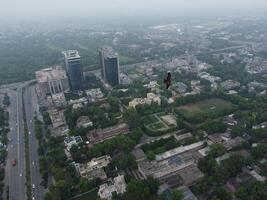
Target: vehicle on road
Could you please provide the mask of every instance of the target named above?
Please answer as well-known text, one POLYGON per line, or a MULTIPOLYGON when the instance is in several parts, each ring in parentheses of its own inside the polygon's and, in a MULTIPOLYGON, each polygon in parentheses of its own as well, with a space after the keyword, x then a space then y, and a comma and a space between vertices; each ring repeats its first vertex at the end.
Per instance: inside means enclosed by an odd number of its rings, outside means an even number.
POLYGON ((32 188, 34 189, 35 188, 35 184, 32 184, 32 188))
POLYGON ((11 162, 12 166, 16 166, 16 159, 13 159, 11 162))

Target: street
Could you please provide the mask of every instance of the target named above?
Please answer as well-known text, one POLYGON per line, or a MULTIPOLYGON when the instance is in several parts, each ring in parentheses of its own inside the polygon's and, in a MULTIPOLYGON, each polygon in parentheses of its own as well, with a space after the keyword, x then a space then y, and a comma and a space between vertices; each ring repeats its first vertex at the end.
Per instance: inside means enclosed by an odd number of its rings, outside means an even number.
MULTIPOLYGON (((8 149, 6 171, 5 186, 9 188, 9 200, 26 200, 26 182, 25 145, 24 130, 23 107, 22 98, 24 98, 26 117, 27 124, 28 128, 29 140, 30 173, 31 177, 32 191, 32 199, 38 200, 42 199, 43 192, 43 188, 40 184, 42 180, 41 176, 39 172, 38 147, 38 141, 35 137, 34 128, 34 120, 35 112, 39 113, 38 112, 38 105, 33 86, 26 86, 23 83, 12 85, 12 87, 8 87, 0 88, 1 92, 8 93, 11 103, 8 110, 9 112, 9 121, 10 131, 8 135, 9 140, 8 149), (23 87, 25 87, 25 91, 23 93, 23 87)), ((37 116, 40 118, 40 115, 37 116)))
POLYGON ((25 147, 24 134, 23 117, 22 94, 22 87, 18 87, 17 90, 8 90, 10 98, 11 104, 9 107, 9 118, 10 132, 8 136, 9 139, 7 160, 6 173, 7 176, 6 181, 8 181, 9 189, 9 200, 22 200, 26 199, 25 174, 25 147), (16 159, 16 164, 14 167, 11 163, 16 159))
POLYGON ((42 178, 39 172, 39 166, 38 145, 38 141, 35 136, 34 123, 34 117, 36 112, 37 114, 38 110, 37 98, 34 90, 34 86, 28 86, 30 87, 25 87, 24 98, 26 117, 27 124, 28 128, 29 140, 29 149, 30 155, 29 153, 30 161, 30 172, 31 176, 32 192, 32 196, 33 196, 35 200, 41 200, 43 193, 42 195, 43 188, 40 184, 42 180, 42 178))

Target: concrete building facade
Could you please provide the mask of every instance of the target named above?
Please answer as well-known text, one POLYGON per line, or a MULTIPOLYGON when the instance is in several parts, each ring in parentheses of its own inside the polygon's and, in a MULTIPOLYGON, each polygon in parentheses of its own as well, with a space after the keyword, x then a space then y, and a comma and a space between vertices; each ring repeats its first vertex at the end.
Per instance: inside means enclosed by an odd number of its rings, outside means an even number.
POLYGON ((84 80, 82 67, 81 64, 81 58, 77 50, 68 50, 70 51, 66 51, 62 52, 62 53, 64 57, 65 65, 70 84, 72 91, 76 92, 79 91, 83 90, 83 80, 84 80))
POLYGON ((38 88, 39 94, 44 97, 47 95, 52 95, 62 93, 67 91, 70 89, 66 72, 61 67, 57 66, 58 67, 50 68, 46 68, 36 72, 35 74, 38 84, 38 88))
POLYGON ((107 83, 112 86, 116 86, 116 85, 120 84, 120 79, 119 74, 120 76, 119 63, 119 55, 110 47, 104 47, 100 49, 99 50, 99 54, 101 70, 101 75, 103 80, 107 83))

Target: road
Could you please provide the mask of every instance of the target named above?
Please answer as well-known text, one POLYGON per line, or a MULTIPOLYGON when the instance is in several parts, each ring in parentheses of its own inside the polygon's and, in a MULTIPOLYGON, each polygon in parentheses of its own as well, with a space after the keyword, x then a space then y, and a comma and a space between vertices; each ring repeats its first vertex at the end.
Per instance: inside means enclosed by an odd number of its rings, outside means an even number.
POLYGON ((32 196, 33 196, 35 200, 41 200, 43 195, 43 188, 40 184, 42 180, 42 178, 39 172, 39 170, 38 141, 35 136, 34 125, 34 117, 36 112, 37 114, 39 109, 38 107, 37 98, 35 92, 35 87, 33 86, 27 86, 29 87, 25 87, 24 96, 24 101, 26 117, 27 127, 28 125, 29 143, 29 149, 30 155, 29 153, 30 161, 30 169, 32 188, 32 196))
POLYGON ((9 200, 26 200, 25 173, 25 152, 23 116, 22 95, 22 86, 20 86, 15 90, 10 90, 12 89, 7 90, 8 94, 9 94, 11 103, 9 107, 9 119, 10 131, 8 135, 9 140, 6 170, 7 177, 6 180, 6 185, 9 185, 9 200), (16 158, 16 166, 12 166, 11 162, 16 158))

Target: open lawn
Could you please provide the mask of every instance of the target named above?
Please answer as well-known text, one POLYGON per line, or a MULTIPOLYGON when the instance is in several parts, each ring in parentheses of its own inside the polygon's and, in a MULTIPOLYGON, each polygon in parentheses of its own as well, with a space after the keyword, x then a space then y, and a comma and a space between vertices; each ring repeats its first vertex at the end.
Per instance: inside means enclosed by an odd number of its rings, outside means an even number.
POLYGON ((178 107, 179 110, 183 110, 191 112, 208 112, 212 111, 216 112, 220 112, 226 109, 230 109, 232 105, 231 103, 226 101, 222 99, 216 98, 210 98, 212 99, 208 99, 201 101, 200 101, 196 103, 192 103, 181 106, 178 107))
POLYGON ((151 115, 144 117, 142 120, 145 125, 147 125, 157 122, 158 120, 154 115, 151 115))
POLYGON ((150 124, 148 127, 150 127, 148 128, 154 131, 159 131, 164 130, 170 128, 161 122, 157 122, 157 123, 150 124))
POLYGON ((190 123, 196 124, 197 123, 201 123, 207 120, 208 119, 215 119, 228 113, 231 112, 232 104, 222 99, 216 98, 210 98, 212 99, 208 99, 194 103, 192 103, 177 107, 175 113, 176 111, 177 116, 181 117, 185 120, 190 123))
POLYGON ((80 196, 72 200, 94 200, 98 198, 97 191, 97 190, 90 192, 80 196))

